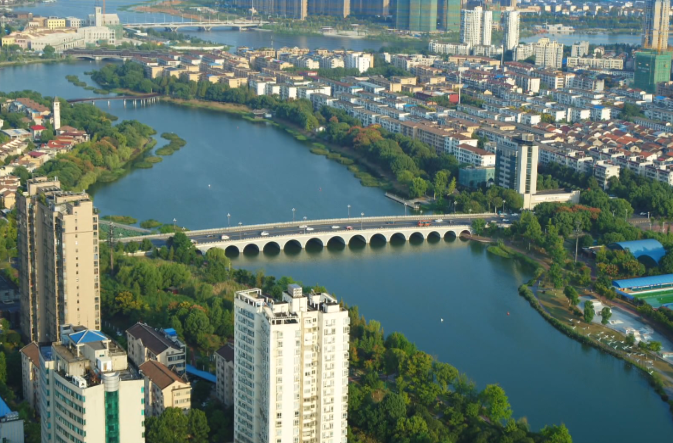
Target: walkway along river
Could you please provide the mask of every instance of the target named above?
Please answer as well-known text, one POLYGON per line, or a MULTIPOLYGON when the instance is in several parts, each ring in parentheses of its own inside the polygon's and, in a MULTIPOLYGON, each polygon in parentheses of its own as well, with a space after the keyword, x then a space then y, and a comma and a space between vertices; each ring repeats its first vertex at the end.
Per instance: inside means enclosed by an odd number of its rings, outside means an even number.
MULTIPOLYGON (((469 374, 481 387, 488 383, 499 383, 508 394, 516 416, 526 416, 534 429, 547 424, 566 422, 576 442, 673 442, 673 426, 667 406, 660 400, 637 370, 628 370, 623 362, 568 339, 544 321, 517 293, 517 286, 530 278, 531 271, 515 263, 488 255, 483 245, 457 240, 352 246, 237 256, 233 265, 255 270, 261 268, 276 276, 288 275, 307 284, 320 283, 350 304, 357 304, 365 317, 380 320, 386 332, 401 331, 425 351, 469 374)), ((298 219, 345 217, 350 203, 352 216, 403 214, 402 206, 386 198, 380 189, 363 188, 346 168, 323 157, 310 154, 306 146, 274 127, 260 126, 223 114, 159 104, 137 109, 113 102, 109 111, 123 119, 137 119, 156 128, 157 132, 174 131, 187 141, 186 146, 149 170, 135 170, 117 182, 93 188, 95 203, 104 214, 130 215, 141 220, 151 218, 195 228, 226 226, 231 213, 231 223, 255 223, 292 220, 292 207, 298 219)), ((97 65, 82 63, 17 67, 0 69, 0 89, 6 91, 32 88, 42 93, 69 98, 85 97, 90 93, 67 82, 64 75, 73 74, 90 82, 82 73, 97 65)))

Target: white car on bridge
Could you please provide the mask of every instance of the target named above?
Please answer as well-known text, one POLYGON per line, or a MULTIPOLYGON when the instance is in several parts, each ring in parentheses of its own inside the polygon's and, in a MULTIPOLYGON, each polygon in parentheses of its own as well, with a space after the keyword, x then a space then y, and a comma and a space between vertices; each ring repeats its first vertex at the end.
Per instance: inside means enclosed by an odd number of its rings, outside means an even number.
POLYGON ((339 227, 341 226, 335 225, 331 227, 333 228, 332 229, 336 230, 341 228, 339 227))
POLYGON ((269 236, 269 232, 265 231, 263 231, 259 234, 262 236, 269 236))

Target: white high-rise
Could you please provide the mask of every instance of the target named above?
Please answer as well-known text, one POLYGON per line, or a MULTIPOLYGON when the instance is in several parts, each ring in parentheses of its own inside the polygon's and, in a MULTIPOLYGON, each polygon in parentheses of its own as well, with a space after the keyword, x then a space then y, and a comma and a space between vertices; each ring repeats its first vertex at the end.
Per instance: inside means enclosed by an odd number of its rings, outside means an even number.
POLYGON ((482 7, 476 7, 471 10, 463 9, 461 12, 460 42, 466 44, 473 46, 480 45, 491 45, 492 23, 492 11, 484 11, 482 7))
POLYGON ((126 352, 108 337, 100 332, 80 327, 63 326, 60 333, 61 341, 39 348, 39 391, 41 423, 41 438, 43 443, 63 443, 67 442, 84 443, 107 443, 144 442, 145 403, 144 380, 134 371, 129 370, 126 352))
POLYGON ((551 41, 547 38, 540 38, 535 47, 535 64, 540 67, 560 69, 562 66, 563 53, 564 45, 555 41, 551 41))
POLYGON ((506 11, 503 13, 504 35, 504 50, 512 50, 517 47, 519 43, 520 25, 520 18, 519 11, 506 11))
POLYGON ((236 292, 235 300, 234 443, 347 443, 347 430, 349 332, 349 315, 331 295, 325 293, 304 295, 300 286, 290 285, 280 301, 263 296, 259 288, 236 292))

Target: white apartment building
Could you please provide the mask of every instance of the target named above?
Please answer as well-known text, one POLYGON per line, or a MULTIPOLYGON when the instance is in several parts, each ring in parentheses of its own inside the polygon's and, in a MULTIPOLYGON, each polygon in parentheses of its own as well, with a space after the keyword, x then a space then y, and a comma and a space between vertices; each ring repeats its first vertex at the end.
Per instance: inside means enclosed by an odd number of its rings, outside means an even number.
POLYGON ((519 45, 520 23, 520 15, 519 11, 506 11, 503 13, 504 33, 504 50, 512 50, 519 45))
POLYGON ((578 42, 574 43, 571 47, 571 57, 584 57, 584 56, 589 54, 589 46, 590 46, 588 41, 581 41, 583 42, 578 42))
POLYGON ((620 58, 605 58, 583 57, 567 57, 567 68, 584 67, 595 69, 624 70, 624 59, 620 58))
POLYGON ((460 42, 471 46, 484 45, 491 45, 492 21, 492 11, 484 11, 482 7, 476 7, 471 10, 465 9, 461 10, 460 42))
POLYGON ((57 443, 144 442, 145 401, 144 396, 144 380, 132 371, 128 370, 127 353, 108 337, 100 332, 80 327, 62 326, 60 334, 61 341, 40 348, 40 408, 43 443, 57 443))
POLYGON ((372 54, 360 53, 356 52, 347 54, 344 59, 344 67, 347 69, 355 68, 361 73, 366 72, 372 65, 372 54))
POLYGON ((541 38, 535 45, 535 57, 536 59, 535 64, 540 67, 560 69, 562 67, 563 49, 564 45, 555 41, 551 41, 547 38, 541 38))
POLYGON ((236 292, 235 300, 234 443, 347 443, 348 362, 349 354, 349 315, 330 294, 303 294, 300 285, 290 285, 280 301, 263 296, 260 288, 236 292))

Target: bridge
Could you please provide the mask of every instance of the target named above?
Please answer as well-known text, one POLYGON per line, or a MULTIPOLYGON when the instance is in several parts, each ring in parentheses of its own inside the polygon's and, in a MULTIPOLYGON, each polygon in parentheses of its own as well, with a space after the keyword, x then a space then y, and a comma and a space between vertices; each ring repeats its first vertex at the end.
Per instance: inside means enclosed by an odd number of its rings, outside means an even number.
MULTIPOLYGON (((246 226, 240 225, 231 227, 205 230, 190 231, 184 232, 195 244, 197 249, 204 253, 213 248, 219 248, 228 251, 262 250, 272 248, 283 250, 290 244, 304 249, 310 242, 324 247, 331 243, 336 242, 347 245, 354 241, 369 244, 374 237, 389 242, 395 237, 406 241, 414 237, 426 239, 433 235, 439 238, 467 236, 472 234, 471 221, 476 218, 490 218, 497 219, 497 215, 490 214, 460 214, 369 217, 364 216, 338 219, 332 219, 263 224, 246 226), (425 220, 428 224, 418 223, 425 220)), ((148 238, 157 247, 164 246, 173 234, 158 234, 143 236, 120 238, 120 242, 141 241, 148 238)))
POLYGON ((130 23, 123 24, 123 27, 127 29, 166 29, 174 32, 182 28, 195 28, 204 31, 210 31, 214 28, 232 28, 240 30, 246 28, 250 28, 259 27, 270 22, 259 20, 254 21, 246 20, 201 20, 199 21, 184 21, 162 22, 130 23))
POLYGON ((95 97, 88 98, 84 98, 70 99, 66 101, 71 104, 85 102, 107 101, 116 100, 123 100, 149 102, 154 102, 157 97, 160 97, 160 94, 156 93, 152 94, 137 95, 117 96, 95 97))
POLYGON ((64 51, 63 55, 73 57, 71 58, 88 59, 97 61, 106 60, 117 60, 126 61, 138 57, 156 58, 160 56, 166 56, 165 52, 153 51, 125 50, 88 49, 70 49, 64 51))

